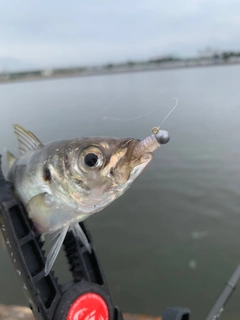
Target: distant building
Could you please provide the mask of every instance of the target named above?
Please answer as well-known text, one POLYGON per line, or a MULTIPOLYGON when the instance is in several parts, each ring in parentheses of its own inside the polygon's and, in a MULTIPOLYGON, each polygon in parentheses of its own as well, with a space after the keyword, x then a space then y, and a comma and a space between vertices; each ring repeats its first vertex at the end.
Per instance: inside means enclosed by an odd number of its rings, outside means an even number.
POLYGON ((198 51, 198 57, 201 59, 209 59, 215 57, 215 58, 219 56, 220 56, 221 53, 220 50, 214 49, 210 47, 206 47, 205 49, 201 50, 198 51))
POLYGON ((43 70, 41 73, 42 76, 44 77, 48 77, 53 75, 53 70, 51 69, 45 69, 47 70, 43 70))

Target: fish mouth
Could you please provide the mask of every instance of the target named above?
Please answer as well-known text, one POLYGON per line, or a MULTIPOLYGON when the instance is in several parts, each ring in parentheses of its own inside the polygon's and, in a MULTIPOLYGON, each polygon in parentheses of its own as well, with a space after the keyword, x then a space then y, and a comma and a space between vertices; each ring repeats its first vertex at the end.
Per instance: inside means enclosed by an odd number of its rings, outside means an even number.
POLYGON ((147 148, 143 149, 142 145, 142 141, 137 139, 128 139, 122 142, 118 146, 116 152, 112 156, 110 161, 107 166, 108 176, 114 185, 120 185, 125 185, 124 184, 134 180, 143 170, 149 163, 153 157, 153 153, 147 148))
POLYGON ((168 132, 164 130, 160 130, 157 134, 152 134, 152 135, 147 137, 138 143, 135 148, 132 156, 139 157, 150 152, 151 153, 157 149, 160 145, 165 144, 170 140, 170 137, 168 132))
POLYGON ((170 138, 168 131, 160 130, 157 134, 153 134, 149 136, 142 140, 134 139, 128 139, 122 142, 120 146, 124 149, 127 148, 124 157, 119 162, 114 172, 116 176, 112 175, 115 181, 117 180, 118 183, 123 183, 128 180, 133 181, 143 170, 150 162, 153 158, 153 153, 160 145, 168 142, 170 138))

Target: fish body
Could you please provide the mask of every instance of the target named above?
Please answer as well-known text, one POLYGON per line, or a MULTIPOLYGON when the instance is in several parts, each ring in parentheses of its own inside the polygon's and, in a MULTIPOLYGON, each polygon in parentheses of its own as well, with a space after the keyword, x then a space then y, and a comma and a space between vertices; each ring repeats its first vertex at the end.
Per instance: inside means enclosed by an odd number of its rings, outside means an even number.
POLYGON ((20 157, 18 159, 8 152, 8 162, 10 167, 9 178, 13 183, 16 195, 24 205, 38 233, 43 234, 57 234, 56 241, 47 258, 47 266, 45 270, 46 275, 50 270, 68 230, 72 229, 87 246, 87 240, 83 232, 80 228, 79 223, 91 215, 101 210, 125 192, 153 158, 152 151, 160 145, 157 138, 151 136, 142 141, 137 139, 103 138, 79 138, 71 140, 64 140, 51 142, 44 145, 35 135, 18 125, 13 126, 19 142, 20 157))

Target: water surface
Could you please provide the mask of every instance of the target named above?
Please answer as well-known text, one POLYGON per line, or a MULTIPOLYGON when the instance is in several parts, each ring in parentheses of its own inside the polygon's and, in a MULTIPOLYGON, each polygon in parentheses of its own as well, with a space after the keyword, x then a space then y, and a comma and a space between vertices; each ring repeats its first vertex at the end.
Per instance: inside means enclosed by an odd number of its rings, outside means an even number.
MULTIPOLYGON (((34 132, 43 142, 81 136, 107 136, 143 138, 150 134, 152 126, 157 126, 174 105, 173 97, 177 97, 179 101, 178 107, 162 127, 171 133, 171 141, 159 149, 150 165, 126 193, 107 208, 89 219, 88 223, 115 302, 123 311, 156 315, 160 315, 167 306, 179 305, 191 308, 195 319, 203 319, 240 260, 240 196, 239 174, 240 148, 240 92, 239 88, 240 66, 203 68, 161 71, 32 82, 5 84, 0 86, 1 108, 0 149, 6 147, 17 155, 17 144, 11 124, 17 123, 34 132), (145 117, 127 122, 104 120, 106 116, 124 119, 136 117, 158 107, 160 109, 145 117)), ((5 248, 0 247, 1 260, 0 267, 0 303, 17 304, 26 304, 18 281, 5 248)), ((236 290, 221 319, 238 319, 240 311, 240 290, 236 290)), ((63 254, 57 262, 61 280, 67 281, 66 268, 61 268, 65 261, 63 254)))

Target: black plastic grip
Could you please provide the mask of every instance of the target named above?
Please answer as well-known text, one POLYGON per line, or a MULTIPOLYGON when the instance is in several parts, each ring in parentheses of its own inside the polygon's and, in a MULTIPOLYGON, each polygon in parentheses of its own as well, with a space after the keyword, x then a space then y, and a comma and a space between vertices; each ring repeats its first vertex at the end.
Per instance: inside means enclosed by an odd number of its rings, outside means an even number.
POLYGON ((44 319, 48 320, 52 319, 54 312, 62 293, 61 289, 56 280, 52 271, 46 278, 44 272, 45 258, 41 249, 42 244, 39 240, 39 236, 35 233, 23 207, 22 206, 13 195, 11 184, 5 181, 4 177, 0 168, 0 225, 4 239, 14 267, 21 283, 27 302, 33 313, 36 319, 44 319))

